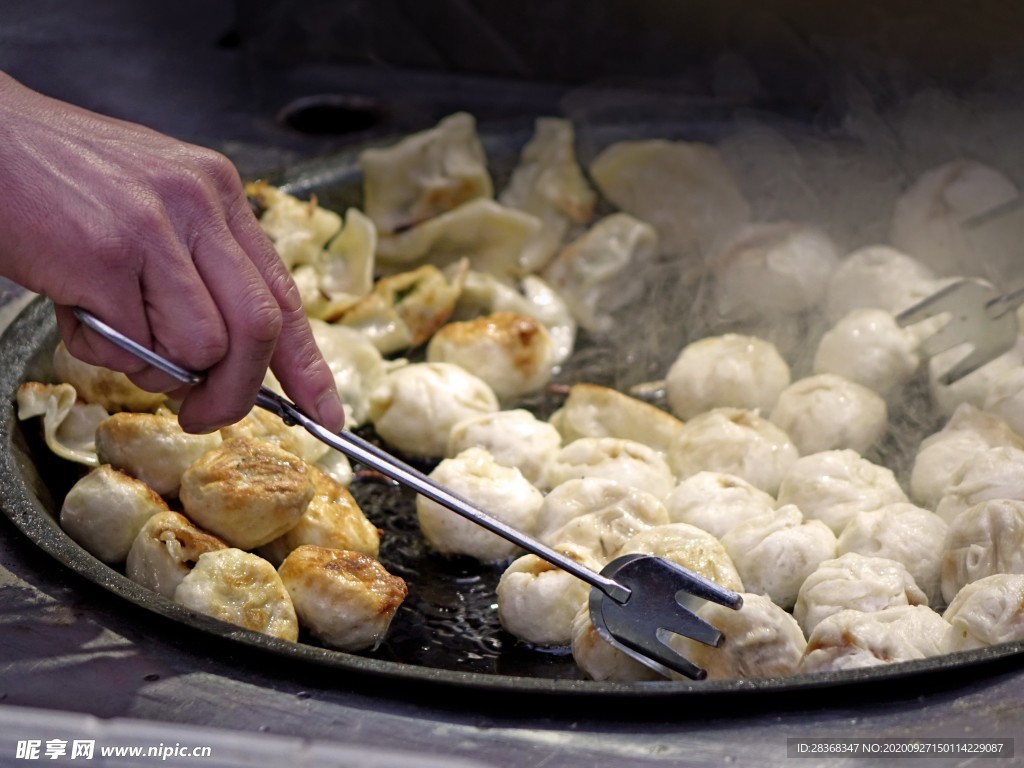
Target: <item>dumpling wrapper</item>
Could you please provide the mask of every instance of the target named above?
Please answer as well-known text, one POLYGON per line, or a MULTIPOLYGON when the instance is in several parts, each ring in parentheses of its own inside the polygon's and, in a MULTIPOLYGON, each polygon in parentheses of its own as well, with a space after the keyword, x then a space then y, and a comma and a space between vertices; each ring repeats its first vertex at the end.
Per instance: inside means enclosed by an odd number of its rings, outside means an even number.
POLYGON ((650 267, 658 253, 657 235, 653 227, 625 213, 613 213, 598 220, 585 232, 562 248, 541 272, 542 277, 562 296, 580 326, 593 333, 604 333, 614 328, 614 314, 624 307, 632 306, 641 299, 647 287, 641 277, 650 272, 650 267))
POLYGON ((994 574, 965 585, 950 602, 943 615, 953 628, 952 641, 955 650, 968 650, 1006 642, 1018 642, 1024 639, 1024 574, 1014 573, 1010 574, 994 574))
POLYGON ((102 406, 79 401, 74 387, 69 384, 44 384, 40 382, 25 382, 19 386, 17 393, 18 419, 22 421, 42 416, 44 439, 49 449, 56 455, 64 459, 90 467, 99 466, 95 438, 97 426, 110 415, 102 406))
POLYGON ((646 491, 659 498, 666 496, 676 484, 676 480, 667 462, 657 450, 645 444, 621 438, 609 437, 582 437, 565 444, 555 455, 548 468, 548 480, 554 487, 573 479, 595 477, 607 478, 646 491))
POLYGON ((548 490, 547 467, 562 445, 562 437, 554 426, 537 418, 533 413, 525 409, 509 409, 472 415, 455 423, 449 432, 446 456, 452 457, 469 448, 477 447, 487 450, 498 464, 519 469, 525 478, 541 490, 548 490))
POLYGON ((735 591, 743 591, 743 582, 731 557, 718 539, 706 531, 684 523, 668 523, 653 526, 640 531, 627 539, 613 555, 612 559, 628 554, 643 554, 663 558, 707 578, 725 588, 735 591))
POLYGON ((982 502, 969 508, 950 522, 942 553, 942 569, 941 573, 942 595, 950 603, 964 587, 983 578, 1000 573, 1024 573, 1024 501, 1015 499, 997 499, 982 502))

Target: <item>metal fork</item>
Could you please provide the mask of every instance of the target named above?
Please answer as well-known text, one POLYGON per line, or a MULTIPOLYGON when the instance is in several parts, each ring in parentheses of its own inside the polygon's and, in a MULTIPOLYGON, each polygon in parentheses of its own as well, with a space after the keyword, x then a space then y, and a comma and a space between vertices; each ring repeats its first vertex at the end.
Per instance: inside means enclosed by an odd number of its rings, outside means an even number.
MULTIPOLYGON (((634 659, 668 678, 675 672, 696 680, 706 678, 706 672, 671 646, 671 635, 680 635, 717 648, 725 640, 721 632, 693 612, 707 600, 739 610, 743 597, 671 561, 647 555, 631 554, 616 558, 597 573, 500 521, 434 480, 346 429, 334 434, 313 420, 289 400, 263 386, 256 397, 256 405, 279 416, 289 426, 299 425, 316 437, 353 460, 387 476, 592 585, 588 608, 596 629, 604 639, 634 659)), ((81 308, 74 308, 76 318, 92 330, 182 383, 196 385, 205 380, 202 374, 183 369, 127 337, 81 308)))
POLYGON ((895 316, 898 324, 903 327, 947 315, 946 322, 921 342, 920 349, 928 358, 964 345, 964 355, 939 378, 941 382, 948 385, 968 375, 1012 348, 1017 341, 1019 330, 1016 309, 1024 303, 1024 288, 1002 295, 993 285, 978 279, 963 279, 952 283, 895 316))

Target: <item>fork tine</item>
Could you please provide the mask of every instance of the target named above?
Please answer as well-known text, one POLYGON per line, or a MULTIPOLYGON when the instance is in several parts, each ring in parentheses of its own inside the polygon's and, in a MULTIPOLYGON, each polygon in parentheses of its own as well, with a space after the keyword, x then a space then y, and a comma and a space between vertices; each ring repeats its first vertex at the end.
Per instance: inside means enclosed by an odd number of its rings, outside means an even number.
POLYGON ((960 280, 946 286, 901 312, 896 315, 896 321, 902 328, 931 318, 939 314, 954 311, 960 307, 960 302, 957 297, 965 290, 965 284, 970 284, 969 280, 960 280))

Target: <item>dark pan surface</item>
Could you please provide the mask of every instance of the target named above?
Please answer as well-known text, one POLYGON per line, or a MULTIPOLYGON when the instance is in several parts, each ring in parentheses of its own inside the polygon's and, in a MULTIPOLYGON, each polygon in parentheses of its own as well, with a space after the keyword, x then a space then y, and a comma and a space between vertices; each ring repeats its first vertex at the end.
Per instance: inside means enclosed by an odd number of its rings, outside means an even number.
MULTIPOLYGON (((896 682, 935 686, 937 673, 947 680, 997 662, 1016 666, 1024 655, 1024 643, 1018 642, 932 659, 845 672, 745 681, 686 682, 676 681, 636 684, 603 683, 584 680, 569 655, 542 652, 523 646, 499 627, 493 591, 501 571, 466 559, 444 559, 426 550, 418 533, 412 493, 372 479, 356 479, 351 489, 369 518, 383 530, 380 559, 388 569, 407 580, 411 592, 393 622, 387 641, 372 654, 351 654, 328 650, 305 641, 291 643, 234 627, 193 612, 143 588, 87 553, 62 531, 57 522, 62 496, 79 475, 79 468, 54 457, 41 440, 36 422, 19 423, 16 412, 16 390, 25 380, 52 380, 51 355, 58 338, 51 305, 44 299, 36 299, 15 320, 0 340, 0 417, 4 438, 0 451, 0 505, 25 538, 71 570, 126 601, 198 633, 206 633, 278 659, 343 673, 347 684, 365 678, 412 686, 447 686, 474 693, 608 698, 748 699, 757 694, 806 694, 817 692, 829 697, 838 689, 888 687, 896 682)), ((321 203, 339 210, 358 203, 358 171, 352 153, 314 165, 299 167, 267 178, 299 196, 317 195, 321 203)), ((605 379, 586 378, 597 383, 621 384, 621 371, 608 366, 599 348, 588 349, 584 339, 575 364, 598 367, 605 379)), ((523 128, 488 140, 488 157, 503 156, 509 164, 530 132, 523 128)), ((555 406, 543 400, 523 404, 541 414, 555 406)), ((581 375, 581 368, 563 372, 568 382, 581 375)))

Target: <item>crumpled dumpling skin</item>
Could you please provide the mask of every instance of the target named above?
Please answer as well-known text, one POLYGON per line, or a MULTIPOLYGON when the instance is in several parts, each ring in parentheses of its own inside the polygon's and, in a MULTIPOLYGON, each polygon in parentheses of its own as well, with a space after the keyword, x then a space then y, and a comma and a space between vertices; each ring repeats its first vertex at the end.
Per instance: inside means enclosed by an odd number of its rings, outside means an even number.
POLYGON ((682 480, 663 500, 671 522, 686 523, 702 529, 721 539, 731 528, 747 519, 770 512, 776 505, 775 498, 737 476, 719 472, 701 471, 682 480))
POLYGON ((290 271, 300 266, 314 264, 322 255, 323 249, 342 227, 342 219, 340 215, 319 205, 315 196, 308 200, 302 200, 264 181, 257 181, 246 185, 246 193, 260 212, 259 221, 261 227, 270 239, 285 265, 290 271))
POLYGON ((948 605, 943 616, 953 627, 952 640, 955 650, 968 650, 1006 642, 1018 642, 1024 639, 1024 574, 1010 573, 987 576, 964 586, 948 605))
POLYGON ((475 118, 468 113, 458 112, 443 118, 432 128, 408 136, 388 147, 366 149, 359 154, 358 161, 364 180, 364 210, 382 234, 390 235, 440 215, 476 198, 490 198, 493 194, 493 185, 487 166, 483 147, 477 134, 475 118))
POLYGON ((805 653, 799 668, 800 672, 822 672, 847 670, 921 659, 947 654, 952 650, 951 626, 940 615, 926 606, 896 606, 873 612, 845 610, 828 617, 819 623, 809 638, 805 653))
POLYGON ((40 382, 25 382, 19 386, 17 393, 18 417, 22 421, 41 416, 43 420, 43 435, 48 448, 57 456, 90 467, 99 466, 95 438, 97 426, 110 415, 102 406, 79 401, 74 387, 69 384, 44 384, 40 382))
POLYGON ((554 426, 537 418, 533 413, 525 409, 508 409, 472 415, 455 423, 449 433, 446 456, 452 457, 469 448, 478 447, 487 450, 498 464, 519 469, 527 480, 540 489, 548 489, 547 469, 550 462, 562 446, 562 438, 554 426))
POLYGON ((1024 449, 1007 446, 1002 446, 987 449, 977 453, 965 462, 955 474, 951 476, 934 511, 948 523, 953 524, 959 515, 977 504, 990 500, 1013 499, 1024 499, 1024 449))
POLYGON ((918 586, 910 573, 903 564, 887 558, 867 556, 848 551, 836 558, 824 561, 802 582, 793 610, 793 615, 807 636, 827 617, 844 610, 871 612, 898 605, 927 605, 927 596, 918 586))
POLYGON ((630 440, 611 437, 582 437, 565 444, 552 459, 548 469, 548 481, 555 487, 571 479, 593 477, 604 477, 648 492, 661 499, 675 486, 675 478, 667 463, 660 453, 649 446, 630 440))
POLYGON ((544 279, 557 290, 566 302, 580 326, 594 333, 608 332, 614 325, 614 313, 642 298, 646 285, 639 277, 647 271, 657 254, 657 234, 650 225, 624 213, 614 213, 599 219, 585 232, 562 248, 541 273, 544 279))
POLYGON ((133 542, 126 559, 125 574, 131 580, 171 600, 178 585, 204 553, 225 548, 227 544, 216 537, 200 529, 183 515, 172 510, 155 514, 146 521, 133 542))
POLYGON ((377 233, 372 221, 355 207, 346 210, 344 227, 328 244, 308 262, 292 269, 292 276, 300 292, 304 310, 308 317, 334 321, 373 289, 377 233))
POLYGON ((963 587, 971 583, 998 573, 1024 573, 1024 500, 998 498, 981 502, 967 509, 950 522, 942 555, 942 595, 950 603, 963 587))

